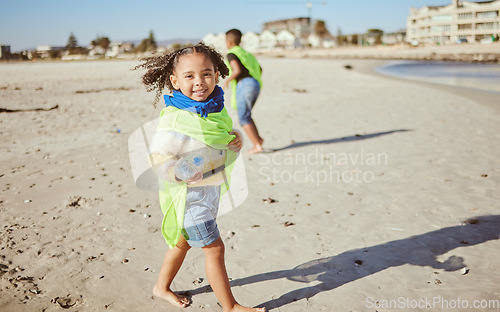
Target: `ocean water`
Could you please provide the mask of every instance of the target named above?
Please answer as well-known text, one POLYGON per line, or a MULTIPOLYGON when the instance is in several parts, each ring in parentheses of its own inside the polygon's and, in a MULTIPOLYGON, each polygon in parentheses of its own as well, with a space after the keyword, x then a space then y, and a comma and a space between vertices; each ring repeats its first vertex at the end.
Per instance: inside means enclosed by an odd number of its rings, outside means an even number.
POLYGON ((394 61, 387 63, 383 66, 376 68, 376 71, 382 74, 401 78, 448 85, 471 88, 498 93, 500 93, 500 64, 471 63, 426 61, 394 61))

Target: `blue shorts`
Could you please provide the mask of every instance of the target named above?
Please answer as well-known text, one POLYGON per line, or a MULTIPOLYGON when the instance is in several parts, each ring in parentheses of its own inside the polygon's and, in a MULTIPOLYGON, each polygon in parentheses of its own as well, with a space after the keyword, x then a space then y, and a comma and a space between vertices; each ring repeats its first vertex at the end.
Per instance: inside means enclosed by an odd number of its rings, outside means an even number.
POLYGON ((182 233, 188 244, 192 247, 205 247, 215 242, 220 236, 216 221, 216 217, 218 212, 220 196, 220 186, 202 186, 198 187, 187 187, 184 223, 184 228, 182 233))
POLYGON ((252 122, 251 114, 251 110, 255 103, 260 92, 260 87, 259 82, 255 79, 251 77, 247 77, 237 82, 236 92, 237 108, 240 125, 243 126, 251 122, 252 122))

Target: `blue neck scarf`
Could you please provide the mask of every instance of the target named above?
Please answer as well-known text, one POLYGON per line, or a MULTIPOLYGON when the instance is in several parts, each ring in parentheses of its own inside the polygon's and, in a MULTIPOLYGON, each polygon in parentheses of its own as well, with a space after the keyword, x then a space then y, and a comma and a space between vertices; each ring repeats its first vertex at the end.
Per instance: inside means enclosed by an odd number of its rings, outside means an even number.
POLYGON ((189 98, 181 92, 176 90, 173 91, 173 95, 164 95, 166 107, 171 106, 198 114, 202 117, 206 118, 209 113, 221 112, 224 107, 224 92, 220 86, 216 86, 214 90, 210 95, 205 101, 199 102, 189 98))

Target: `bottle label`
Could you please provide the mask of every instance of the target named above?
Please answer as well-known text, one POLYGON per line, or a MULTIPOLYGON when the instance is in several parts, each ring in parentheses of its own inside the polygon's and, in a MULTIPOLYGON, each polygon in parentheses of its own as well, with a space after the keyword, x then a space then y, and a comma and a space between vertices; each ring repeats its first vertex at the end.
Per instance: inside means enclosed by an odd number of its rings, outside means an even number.
POLYGON ((193 160, 194 165, 199 166, 203 163, 203 158, 198 156, 196 156, 193 160))

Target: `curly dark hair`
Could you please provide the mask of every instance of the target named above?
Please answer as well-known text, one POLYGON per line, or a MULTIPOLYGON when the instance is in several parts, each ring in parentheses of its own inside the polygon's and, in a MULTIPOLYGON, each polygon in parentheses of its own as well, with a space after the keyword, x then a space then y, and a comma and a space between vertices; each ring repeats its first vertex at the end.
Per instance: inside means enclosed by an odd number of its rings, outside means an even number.
POLYGON ((133 70, 142 69, 146 69, 147 71, 142 77, 142 81, 148 92, 156 91, 156 94, 154 102, 155 106, 160 98, 165 86, 169 91, 173 91, 174 89, 170 80, 170 76, 174 73, 174 70, 181 56, 194 53, 202 53, 208 56, 211 60, 214 66, 215 71, 219 73, 220 77, 224 78, 229 75, 229 70, 226 65, 222 56, 214 47, 207 45, 200 41, 198 44, 182 48, 163 55, 156 55, 139 59, 142 63, 133 68, 133 70))

